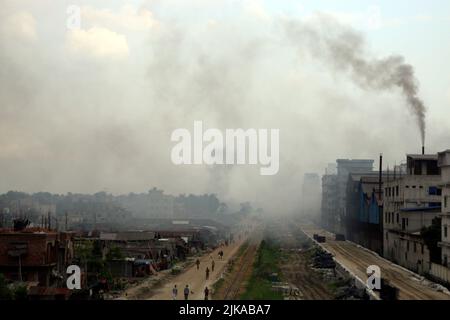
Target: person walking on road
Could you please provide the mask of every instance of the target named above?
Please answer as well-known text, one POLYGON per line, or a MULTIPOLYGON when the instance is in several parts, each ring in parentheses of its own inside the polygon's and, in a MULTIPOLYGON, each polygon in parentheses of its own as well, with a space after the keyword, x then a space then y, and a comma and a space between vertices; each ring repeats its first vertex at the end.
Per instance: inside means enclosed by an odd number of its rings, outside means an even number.
POLYGON ((175 300, 177 299, 178 290, 177 285, 174 285, 173 289, 172 290, 172 299, 175 300))
POLYGON ((204 300, 208 300, 209 296, 209 291, 208 287, 205 287, 204 292, 204 300))
POLYGON ((206 280, 210 279, 209 278, 209 275, 210 271, 208 267, 206 269, 206 280))
POLYGON ((189 295, 190 291, 189 287, 187 284, 186 287, 184 289, 184 296, 185 300, 188 300, 189 295))
POLYGON ((196 263, 197 267, 197 270, 199 270, 200 261, 197 257, 196 263))
POLYGON ((211 265, 212 269, 211 267, 212 272, 214 272, 215 265, 215 261, 213 260, 212 259, 211 265))

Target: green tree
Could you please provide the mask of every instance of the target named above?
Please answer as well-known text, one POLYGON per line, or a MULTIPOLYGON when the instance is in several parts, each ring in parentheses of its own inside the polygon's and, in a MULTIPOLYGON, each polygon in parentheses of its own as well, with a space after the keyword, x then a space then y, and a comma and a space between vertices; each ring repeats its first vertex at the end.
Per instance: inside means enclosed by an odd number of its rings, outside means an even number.
POLYGON ((19 286, 15 288, 14 293, 14 299, 17 300, 27 300, 28 296, 28 291, 26 286, 24 285, 19 285, 19 286))
POLYGON ((12 291, 8 288, 6 280, 3 274, 0 274, 0 300, 11 300, 13 299, 13 295, 12 291))
POLYGON ((106 260, 123 259, 124 256, 123 255, 121 249, 116 246, 111 246, 109 249, 108 253, 106 255, 106 260))

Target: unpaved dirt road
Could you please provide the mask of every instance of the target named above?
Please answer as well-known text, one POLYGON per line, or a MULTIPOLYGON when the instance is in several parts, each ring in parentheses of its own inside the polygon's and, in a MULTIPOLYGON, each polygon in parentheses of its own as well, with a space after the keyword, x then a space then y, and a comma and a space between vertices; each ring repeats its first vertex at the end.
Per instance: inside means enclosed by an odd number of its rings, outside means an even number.
POLYGON ((399 300, 450 300, 450 294, 447 292, 440 292, 430 286, 433 283, 395 264, 384 259, 376 254, 348 241, 335 241, 333 234, 312 225, 301 225, 300 227, 310 238, 314 234, 318 234, 326 236, 326 243, 321 243, 322 246, 335 256, 335 259, 363 281, 367 278, 366 271, 368 266, 373 265, 379 266, 381 270, 381 276, 389 281, 391 284, 399 289, 399 300))
MULTIPOLYGON (((200 259, 200 266, 198 271, 196 264, 190 267, 180 274, 170 279, 160 287, 153 289, 148 298, 150 300, 168 300, 172 299, 172 288, 177 284, 178 292, 177 300, 184 299, 183 291, 187 283, 192 293, 188 296, 190 300, 200 300, 204 299, 204 290, 206 286, 211 290, 213 285, 222 275, 228 262, 236 255, 240 247, 247 239, 253 235, 254 230, 258 228, 254 223, 248 222, 241 225, 249 225, 248 229, 242 230, 237 234, 235 234, 235 241, 227 246, 223 246, 214 250, 213 252, 203 255, 200 259), (219 260, 218 253, 222 249, 224 253, 223 259, 219 260), (210 269, 209 279, 206 281, 206 266, 210 269), (211 263, 214 258, 215 264, 215 269, 212 273, 211 263)), ((210 290, 210 300, 212 295, 210 290)))
POLYGON ((219 279, 228 262, 237 252, 240 246, 242 245, 246 238, 241 237, 241 240, 235 242, 230 245, 218 248, 212 252, 204 255, 200 259, 199 271, 195 264, 180 274, 171 279, 162 286, 153 290, 152 295, 147 299, 152 300, 172 300, 172 289, 176 284, 178 288, 178 300, 184 299, 183 292, 186 285, 187 284, 192 292, 189 296, 189 300, 200 300, 204 299, 204 290, 206 286, 211 290, 213 283, 219 279), (218 259, 218 252, 223 249, 224 255, 222 260, 218 259), (206 280, 206 268, 207 266, 210 270, 209 280, 206 280), (211 263, 213 259, 215 262, 215 269, 213 273, 211 270, 211 263))

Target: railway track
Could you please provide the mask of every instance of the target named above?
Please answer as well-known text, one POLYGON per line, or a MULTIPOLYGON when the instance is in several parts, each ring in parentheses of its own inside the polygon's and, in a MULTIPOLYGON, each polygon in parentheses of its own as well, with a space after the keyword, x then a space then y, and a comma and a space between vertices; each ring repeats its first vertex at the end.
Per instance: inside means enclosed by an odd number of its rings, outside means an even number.
POLYGON ((256 252, 259 246, 259 242, 252 241, 247 247, 238 262, 240 267, 232 272, 233 276, 228 286, 225 291, 223 299, 226 300, 235 300, 239 298, 239 294, 241 290, 243 282, 245 281, 249 268, 252 266, 256 252))

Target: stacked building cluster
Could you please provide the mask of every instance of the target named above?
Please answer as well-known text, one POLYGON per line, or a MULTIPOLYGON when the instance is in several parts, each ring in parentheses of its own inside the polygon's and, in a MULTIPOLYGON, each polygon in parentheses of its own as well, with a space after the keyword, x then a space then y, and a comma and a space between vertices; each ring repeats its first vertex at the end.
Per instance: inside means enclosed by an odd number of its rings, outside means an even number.
POLYGON ((19 192, 9 192, 0 196, 0 300, 16 296, 20 285, 28 299, 95 299, 113 296, 140 279, 153 276, 162 270, 182 268, 188 258, 232 241, 231 228, 239 223, 252 210, 250 204, 242 203, 240 211, 232 212, 212 194, 168 196, 161 190, 154 188, 145 193, 115 196, 101 192, 93 195, 77 194, 60 195, 47 193, 28 194, 19 192), (67 289, 68 267, 73 265, 78 266, 81 272, 81 290, 71 290, 67 289))
POLYGON ((323 227, 336 234, 343 235, 346 239, 359 244, 404 267, 443 283, 450 284, 450 238, 448 232, 450 224, 450 149, 436 154, 409 154, 401 164, 390 168, 383 168, 381 155, 376 169, 374 160, 360 160, 338 159, 335 164, 330 164, 322 177, 322 192, 320 221, 323 227))

